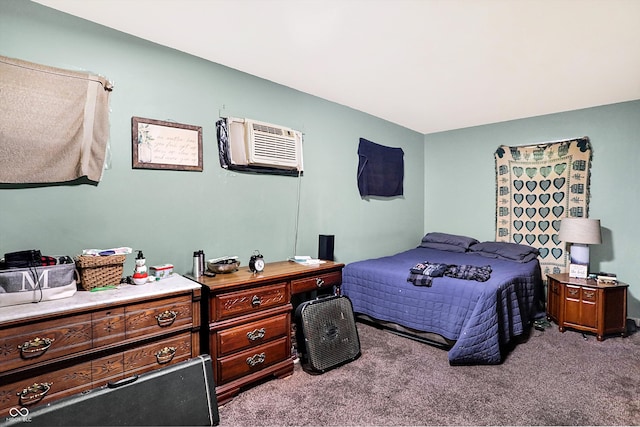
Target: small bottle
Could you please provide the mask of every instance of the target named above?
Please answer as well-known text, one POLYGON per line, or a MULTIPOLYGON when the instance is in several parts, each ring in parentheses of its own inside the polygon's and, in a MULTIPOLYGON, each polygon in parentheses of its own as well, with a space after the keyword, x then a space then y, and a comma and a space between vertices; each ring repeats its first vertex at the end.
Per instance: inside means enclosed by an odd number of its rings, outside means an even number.
POLYGON ((200 260, 199 253, 198 251, 194 251, 193 256, 193 269, 192 273, 195 278, 201 277, 200 276, 200 260))

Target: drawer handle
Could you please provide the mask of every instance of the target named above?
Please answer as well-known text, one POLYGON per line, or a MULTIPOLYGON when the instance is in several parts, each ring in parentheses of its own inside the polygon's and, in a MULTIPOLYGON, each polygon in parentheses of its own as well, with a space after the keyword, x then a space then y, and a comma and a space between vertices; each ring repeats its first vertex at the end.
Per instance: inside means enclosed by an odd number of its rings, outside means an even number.
POLYGON ((569 295, 573 296, 577 296, 578 294, 578 289, 573 289, 569 288, 568 291, 569 295))
POLYGON ((157 320, 158 325, 161 327, 165 327, 169 326, 173 324, 177 317, 177 312, 172 310, 167 310, 160 314, 155 316, 157 320))
POLYGON ((325 282, 324 281, 322 278, 316 278, 316 286, 319 288, 323 286, 325 282))
POLYGON ((593 291, 585 291, 585 297, 588 298, 593 298, 595 294, 595 292, 593 291))
POLYGON ((37 403, 43 399, 50 390, 53 383, 46 383, 36 383, 22 390, 22 392, 18 393, 20 405, 25 406, 31 405, 37 403))
POLYGON ((265 328, 259 328, 261 329, 256 329, 247 333, 247 338, 251 341, 256 341, 256 340, 264 338, 266 332, 265 328))
POLYGON ((174 357, 176 353, 176 348, 174 347, 165 347, 159 351, 155 354, 157 361, 158 364, 165 364, 170 362, 174 357))
POLYGON ((254 295, 251 302, 252 307, 258 307, 260 306, 262 302, 260 297, 258 295, 254 295))
POLYGON ((49 349, 52 344, 54 340, 53 338, 41 338, 37 337, 29 341, 24 342, 22 345, 18 345, 22 357, 27 358, 37 357, 45 353, 49 349))
POLYGON ((246 358, 246 362, 250 367, 254 367, 265 362, 266 356, 264 352, 256 355, 246 358))

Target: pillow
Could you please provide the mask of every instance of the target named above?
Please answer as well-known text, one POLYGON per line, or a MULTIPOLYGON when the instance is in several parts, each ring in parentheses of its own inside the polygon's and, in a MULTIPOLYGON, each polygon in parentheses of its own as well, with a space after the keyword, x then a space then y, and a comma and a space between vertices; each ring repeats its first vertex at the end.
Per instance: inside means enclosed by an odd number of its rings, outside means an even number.
POLYGON ((537 257, 539 253, 538 249, 530 246, 520 244, 505 242, 488 242, 477 243, 471 246, 469 250, 474 253, 487 257, 493 258, 510 260, 520 262, 528 262, 537 257))
POLYGON ((425 235, 422 239, 422 243, 441 243, 458 246, 467 249, 473 244, 479 243, 479 241, 475 239, 470 237, 450 234, 437 232, 430 232, 425 235))
POLYGON ((533 260, 537 258, 537 254, 532 253, 523 257, 524 258, 517 259, 505 257, 498 254, 487 252, 478 251, 476 252, 467 252, 471 253, 489 258, 504 260, 514 262, 522 263, 526 263, 533 260))
POLYGON ((418 247, 435 249, 444 251, 455 252, 466 252, 467 250, 465 247, 444 243, 422 242, 418 247))

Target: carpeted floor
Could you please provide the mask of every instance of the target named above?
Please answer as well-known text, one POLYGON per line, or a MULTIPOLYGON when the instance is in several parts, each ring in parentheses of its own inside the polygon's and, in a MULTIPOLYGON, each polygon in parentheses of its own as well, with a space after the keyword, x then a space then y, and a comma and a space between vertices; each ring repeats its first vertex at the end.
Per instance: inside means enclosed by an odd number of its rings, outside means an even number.
POLYGON ((358 323, 362 354, 359 359, 321 375, 309 375, 297 364, 293 375, 285 379, 268 381, 248 389, 220 408, 220 426, 303 425, 307 426, 414 425, 640 425, 640 333, 635 333, 626 338, 612 337, 599 343, 591 334, 586 339, 577 331, 559 332, 555 324, 543 331, 532 330, 529 340, 518 345, 501 365, 485 366, 449 366, 446 351, 358 323))

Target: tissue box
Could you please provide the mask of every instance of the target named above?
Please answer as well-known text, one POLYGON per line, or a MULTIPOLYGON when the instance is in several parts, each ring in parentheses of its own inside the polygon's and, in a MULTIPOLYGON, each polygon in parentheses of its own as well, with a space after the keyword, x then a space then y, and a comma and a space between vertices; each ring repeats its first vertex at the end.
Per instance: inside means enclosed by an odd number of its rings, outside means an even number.
POLYGON ((165 265, 153 266, 149 267, 149 274, 159 279, 165 278, 169 276, 174 273, 173 272, 174 266, 170 264, 163 264, 165 265))

